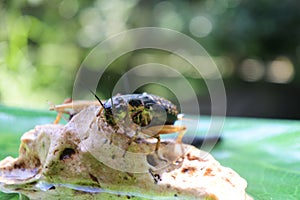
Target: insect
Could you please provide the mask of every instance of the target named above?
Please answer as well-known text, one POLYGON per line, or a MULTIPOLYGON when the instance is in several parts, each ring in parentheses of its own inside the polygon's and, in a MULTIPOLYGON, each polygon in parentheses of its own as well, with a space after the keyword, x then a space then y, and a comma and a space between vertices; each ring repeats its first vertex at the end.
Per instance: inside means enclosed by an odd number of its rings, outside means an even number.
MULTIPOLYGON (((95 97, 101 105, 104 111, 104 115, 108 124, 113 127, 117 129, 120 124, 124 125, 134 126, 143 133, 149 136, 157 139, 155 151, 158 151, 160 143, 160 134, 168 134, 176 132, 180 133, 177 138, 177 142, 181 142, 183 136, 186 130, 186 126, 175 126, 174 124, 177 119, 178 121, 178 111, 175 105, 169 101, 161 97, 154 95, 145 93, 141 94, 135 94, 119 95, 115 96, 103 103, 102 102, 95 93, 93 93, 95 97)), ((102 109, 99 111, 102 112, 102 109)))
MULTIPOLYGON (((104 114, 103 115, 108 125, 117 130, 121 126, 129 127, 137 131, 135 133, 141 132, 149 137, 158 139, 154 150, 157 152, 161 143, 160 135, 178 132, 177 142, 180 143, 186 130, 186 126, 175 126, 174 124, 178 119, 178 111, 175 105, 169 101, 161 97, 154 95, 145 93, 141 94, 134 94, 118 95, 114 96, 103 103, 95 93, 91 91, 97 100, 98 102, 94 101, 89 103, 95 105, 102 105, 98 115, 104 114)), ((61 113, 69 113, 64 110, 70 107, 70 103, 60 105, 50 108, 50 110, 55 110, 59 113, 55 123, 58 123, 61 113)), ((77 102, 71 107, 79 108, 79 110, 87 106, 88 102, 77 102)), ((132 139, 132 140, 136 140, 136 134, 132 139)))
POLYGON ((65 100, 64 100, 63 104, 57 105, 51 105, 49 109, 49 110, 53 110, 57 112, 58 113, 55 120, 54 119, 54 124, 58 124, 61 119, 63 116, 63 114, 65 114, 69 115, 69 119, 67 121, 69 120, 81 110, 89 106, 94 105, 100 105, 98 101, 93 101, 81 100, 73 101, 71 100, 73 99, 69 98, 65 100))

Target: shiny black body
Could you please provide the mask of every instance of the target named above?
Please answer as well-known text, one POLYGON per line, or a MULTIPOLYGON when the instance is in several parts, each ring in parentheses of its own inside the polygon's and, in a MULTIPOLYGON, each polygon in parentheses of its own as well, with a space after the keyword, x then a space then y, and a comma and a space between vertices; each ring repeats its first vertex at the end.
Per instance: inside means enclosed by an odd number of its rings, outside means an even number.
POLYGON ((114 127, 118 122, 129 120, 137 125, 141 127, 146 127, 158 125, 173 125, 177 118, 178 113, 177 109, 175 105, 169 101, 161 97, 145 93, 141 94, 135 94, 119 95, 115 96, 108 100, 103 104, 104 108, 104 113, 107 123, 114 127))

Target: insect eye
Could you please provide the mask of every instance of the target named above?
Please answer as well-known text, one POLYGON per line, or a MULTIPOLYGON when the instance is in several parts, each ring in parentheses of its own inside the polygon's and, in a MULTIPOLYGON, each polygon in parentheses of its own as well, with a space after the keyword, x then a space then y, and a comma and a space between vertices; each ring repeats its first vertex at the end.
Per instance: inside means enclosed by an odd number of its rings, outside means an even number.
POLYGON ((142 105, 142 104, 141 100, 135 99, 130 100, 128 103, 130 103, 128 104, 134 107, 138 107, 138 106, 142 105))
POLYGON ((149 96, 148 95, 144 95, 143 98, 145 100, 150 100, 149 96))

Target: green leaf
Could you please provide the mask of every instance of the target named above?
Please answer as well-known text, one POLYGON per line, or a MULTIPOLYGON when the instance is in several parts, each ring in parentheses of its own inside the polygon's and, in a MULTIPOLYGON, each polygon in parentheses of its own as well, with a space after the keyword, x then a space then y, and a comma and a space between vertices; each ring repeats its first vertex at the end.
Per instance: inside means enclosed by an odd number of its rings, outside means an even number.
POLYGON ((232 168, 248 181, 248 187, 247 191, 256 199, 270 199, 274 200, 278 199, 299 199, 300 195, 300 137, 300 127, 298 121, 276 120, 260 119, 238 118, 228 118, 225 123, 222 136, 223 138, 222 142, 213 150, 212 154, 224 165, 232 168))
MULTIPOLYGON (((222 131, 222 141, 216 145, 212 152, 213 156, 223 165, 231 168, 238 172, 241 176, 247 180, 248 184, 247 192, 256 199, 270 199, 274 200, 278 199, 297 199, 300 195, 300 126, 299 121, 276 120, 241 118, 227 118, 222 131)), ((45 111, 27 110, 16 108, 11 108, 0 106, 0 159, 10 155, 16 157, 18 153, 20 138, 23 133, 33 128, 37 125, 52 123, 55 118, 55 112, 45 111)), ((209 117, 200 117, 200 125, 199 134, 209 127, 209 117)), ((0 199, 17 199, 20 197, 16 194, 6 194, 0 192, 0 199)), ((191 134, 194 130, 190 129, 187 135, 191 134)))
MULTIPOLYGON (((6 107, 0 105, 0 160, 1 160, 8 156, 17 157, 18 155, 18 151, 20 143, 20 137, 27 131, 34 128, 37 125, 45 124, 53 122, 56 114, 54 112, 40 111, 6 107)), ((7 200, 16 200, 22 198, 17 194, 12 194, 4 193, 0 191, 0 199, 7 200)))

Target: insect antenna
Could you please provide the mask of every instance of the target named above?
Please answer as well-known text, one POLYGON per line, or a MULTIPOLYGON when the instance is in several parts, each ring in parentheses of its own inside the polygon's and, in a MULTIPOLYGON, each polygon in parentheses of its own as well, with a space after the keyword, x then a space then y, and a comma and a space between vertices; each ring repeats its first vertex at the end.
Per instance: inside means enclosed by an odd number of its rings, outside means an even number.
POLYGON ((102 107, 106 110, 106 107, 105 109, 104 105, 100 99, 96 94, 97 93, 95 93, 90 89, 89 88, 90 91, 98 101, 102 107))

